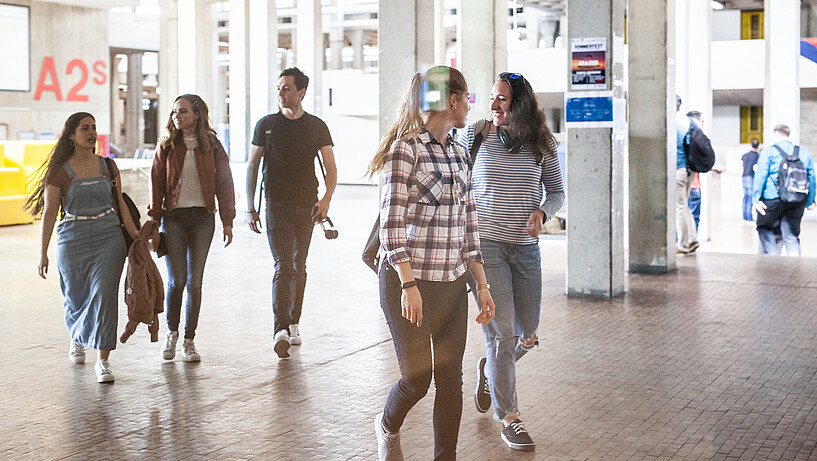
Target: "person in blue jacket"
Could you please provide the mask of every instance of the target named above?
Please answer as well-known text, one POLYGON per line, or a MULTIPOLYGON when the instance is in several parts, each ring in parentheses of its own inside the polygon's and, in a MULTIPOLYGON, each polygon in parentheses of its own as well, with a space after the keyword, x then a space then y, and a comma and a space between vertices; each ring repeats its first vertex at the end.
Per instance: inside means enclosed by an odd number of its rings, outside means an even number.
POLYGON ((782 245, 786 245, 786 255, 791 256, 800 256, 800 225, 805 208, 813 209, 816 189, 814 167, 812 156, 805 148, 799 147, 799 157, 807 172, 809 189, 806 198, 799 202, 785 202, 781 200, 778 187, 778 174, 783 156, 780 149, 788 156, 794 156, 795 146, 789 139, 790 129, 787 125, 781 124, 774 127, 774 144, 763 149, 759 157, 753 185, 753 205, 758 214, 756 224, 760 242, 759 254, 780 254, 782 245), (774 229, 778 222, 782 239, 781 243, 776 241, 774 229))

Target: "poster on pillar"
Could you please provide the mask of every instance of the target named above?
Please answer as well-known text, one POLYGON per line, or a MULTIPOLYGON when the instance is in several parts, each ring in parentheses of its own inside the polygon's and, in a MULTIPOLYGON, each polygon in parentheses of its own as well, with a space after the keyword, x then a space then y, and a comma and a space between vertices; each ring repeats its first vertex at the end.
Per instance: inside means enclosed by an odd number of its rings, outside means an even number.
POLYGON ((598 38, 577 38, 571 39, 571 90, 591 90, 606 89, 607 85, 606 80, 606 40, 603 36, 598 38))

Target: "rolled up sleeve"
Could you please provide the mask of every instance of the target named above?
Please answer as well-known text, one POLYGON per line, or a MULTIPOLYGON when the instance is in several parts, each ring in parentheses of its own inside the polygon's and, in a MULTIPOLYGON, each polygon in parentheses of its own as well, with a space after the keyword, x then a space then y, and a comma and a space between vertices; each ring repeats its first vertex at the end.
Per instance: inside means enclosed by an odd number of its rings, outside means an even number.
POLYGON ((392 146, 381 173, 382 194, 380 208, 380 216, 381 224, 380 233, 381 247, 389 263, 393 266, 411 259, 407 247, 406 218, 408 205, 409 181, 414 162, 415 154, 407 142, 397 140, 392 146))

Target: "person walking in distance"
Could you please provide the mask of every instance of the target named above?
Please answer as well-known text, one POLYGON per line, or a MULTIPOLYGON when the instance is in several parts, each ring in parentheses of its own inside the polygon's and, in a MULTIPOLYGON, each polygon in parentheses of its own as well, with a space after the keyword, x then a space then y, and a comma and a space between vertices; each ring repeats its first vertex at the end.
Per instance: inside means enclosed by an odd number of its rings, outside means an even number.
POLYGON ((369 176, 380 174, 382 189, 380 207, 380 237, 383 260, 379 273, 380 301, 393 341, 401 376, 388 395, 383 412, 376 415, 374 425, 380 460, 401 461, 400 430, 408 411, 427 393, 433 376, 436 387, 433 415, 434 441, 434 460, 455 460, 462 407, 462 360, 466 343, 467 317, 466 269, 476 278, 481 310, 475 321, 484 324, 492 321, 494 306, 483 269, 476 213, 467 152, 450 137, 451 128, 464 128, 469 108, 467 83, 459 70, 438 65, 422 74, 414 74, 395 121, 383 137, 368 170, 369 176))
POLYGON ((247 195, 248 223, 251 231, 261 233, 260 217, 254 202, 259 166, 263 157, 263 188, 266 198, 266 232, 275 267, 272 285, 272 301, 274 325, 274 350, 280 359, 290 358, 290 345, 300 345, 302 340, 299 326, 307 277, 306 262, 313 230, 313 219, 326 218, 337 183, 337 172, 331 135, 325 123, 319 118, 304 111, 302 103, 310 79, 297 68, 288 68, 281 72, 277 84, 279 112, 265 116, 255 126, 247 172, 247 195), (314 160, 319 151, 326 169, 325 192, 319 201, 317 197, 318 180, 315 174, 314 160))
MULTIPOLYGON (((511 449, 533 451, 535 444, 521 421, 516 389, 516 364, 536 344, 541 305, 541 259, 538 240, 543 225, 562 205, 565 197, 556 149, 556 140, 546 124, 546 117, 530 84, 521 74, 504 72, 499 75, 490 93, 491 118, 487 135, 479 134, 482 139, 473 161, 472 178, 479 222, 480 240, 486 277, 491 283, 496 309, 493 321, 483 326, 487 355, 479 360, 475 402, 478 412, 487 412, 493 403, 495 417, 503 423, 501 437, 511 449)), ((456 141, 472 153, 476 127, 483 127, 485 120, 469 127, 456 141)))
POLYGON ((751 149, 741 157, 743 165, 742 181, 743 191, 742 212, 743 220, 748 223, 753 223, 752 210, 752 200, 754 176, 757 168, 757 162, 759 158, 759 143, 757 139, 751 139, 751 149))
POLYGON ((753 202, 757 217, 756 225, 760 243, 760 254, 780 254, 784 244, 787 256, 800 256, 800 226, 804 210, 815 208, 815 171, 812 157, 808 150, 800 146, 796 146, 789 140, 790 129, 787 125, 781 124, 774 127, 774 144, 766 147, 760 152, 753 187, 753 202), (775 236, 775 229, 778 225, 783 240, 779 243, 775 236))
POLYGON ((185 328, 183 346, 183 360, 197 363, 201 358, 194 343, 202 300, 202 287, 205 265, 215 230, 216 200, 223 229, 223 239, 226 248, 233 241, 232 226, 235 215, 235 194, 228 156, 209 121, 208 107, 198 95, 186 94, 176 98, 166 126, 167 136, 159 142, 155 152, 150 181, 151 198, 148 214, 152 220, 160 221, 167 250, 166 262, 168 277, 166 300, 168 333, 162 346, 162 355, 165 360, 175 359, 183 296, 186 288, 185 328))

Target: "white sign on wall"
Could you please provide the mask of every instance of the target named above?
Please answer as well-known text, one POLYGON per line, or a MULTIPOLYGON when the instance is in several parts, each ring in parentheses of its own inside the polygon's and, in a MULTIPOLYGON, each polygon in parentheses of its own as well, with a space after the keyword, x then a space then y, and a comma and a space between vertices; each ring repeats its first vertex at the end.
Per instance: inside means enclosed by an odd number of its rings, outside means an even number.
POLYGON ((29 15, 29 7, 4 4, 0 4, 0 90, 21 91, 30 91, 31 87, 29 15))

